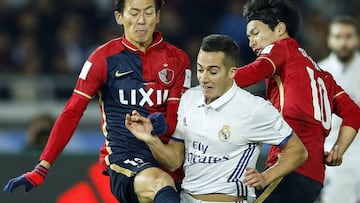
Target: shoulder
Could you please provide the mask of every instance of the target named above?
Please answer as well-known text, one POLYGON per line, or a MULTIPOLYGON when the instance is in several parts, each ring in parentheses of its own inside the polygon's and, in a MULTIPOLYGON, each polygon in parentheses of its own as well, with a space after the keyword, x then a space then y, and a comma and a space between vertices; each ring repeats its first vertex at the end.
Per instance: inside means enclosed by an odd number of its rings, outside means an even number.
POLYGON ((174 45, 166 41, 163 41, 162 45, 161 47, 166 50, 169 55, 180 57, 186 59, 188 59, 189 58, 186 52, 174 45))
POLYGON ((93 55, 101 56, 106 57, 112 56, 124 50, 125 50, 125 48, 121 42, 122 40, 122 38, 117 38, 112 40, 111 40, 101 45, 94 50, 92 54, 93 55))
POLYGON ((264 104, 265 105, 270 104, 270 102, 259 96, 257 96, 239 87, 236 87, 236 91, 234 99, 234 101, 240 104, 241 104, 242 108, 246 106, 249 108, 254 108, 254 110, 260 105, 264 104))
POLYGON ((267 45, 261 52, 260 57, 259 55, 258 59, 264 59, 264 58, 272 61, 276 68, 277 69, 283 64, 288 57, 294 53, 294 50, 299 48, 299 47, 297 43, 294 39, 290 38, 280 40, 276 41, 271 44, 267 45))

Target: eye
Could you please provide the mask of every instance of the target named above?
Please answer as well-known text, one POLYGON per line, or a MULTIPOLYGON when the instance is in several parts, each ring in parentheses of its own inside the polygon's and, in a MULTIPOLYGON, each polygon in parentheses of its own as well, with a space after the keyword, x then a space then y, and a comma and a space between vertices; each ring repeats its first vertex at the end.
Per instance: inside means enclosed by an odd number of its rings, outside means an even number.
POLYGON ((138 15, 139 12, 137 11, 130 11, 129 14, 134 17, 138 15))
POLYGON ((218 71, 217 69, 212 69, 208 72, 210 72, 210 74, 215 75, 219 72, 218 71))
POLYGON ((155 13, 151 11, 152 12, 146 12, 145 15, 150 16, 151 16, 155 13))

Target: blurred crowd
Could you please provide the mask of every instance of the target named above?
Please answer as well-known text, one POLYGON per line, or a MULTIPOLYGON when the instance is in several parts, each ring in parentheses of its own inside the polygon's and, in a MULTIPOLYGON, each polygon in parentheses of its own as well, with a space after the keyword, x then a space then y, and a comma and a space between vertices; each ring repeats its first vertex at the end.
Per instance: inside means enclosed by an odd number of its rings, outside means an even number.
MULTIPOLYGON (((51 74, 78 74, 84 61, 95 48, 111 39, 122 35, 122 28, 116 25, 113 15, 113 0, 64 0, 60 1, 50 0, 0 0, 0 75, 4 73, 11 73, 24 75, 51 74)), ((167 0, 165 6, 161 12, 161 22, 157 28, 164 33, 166 40, 185 50, 194 62, 202 36, 212 33, 218 33, 227 34, 235 38, 242 50, 242 56, 241 60, 243 64, 253 60, 254 56, 247 46, 247 40, 245 32, 247 22, 242 18, 241 11, 245 0, 226 0, 222 1, 214 0, 167 0)), ((338 13, 348 13, 360 18, 360 15, 356 10, 360 6, 360 0, 343 1, 339 0, 295 0, 303 14, 303 22, 298 39, 302 45, 317 61, 327 55, 326 40, 327 24, 331 16, 338 13)))

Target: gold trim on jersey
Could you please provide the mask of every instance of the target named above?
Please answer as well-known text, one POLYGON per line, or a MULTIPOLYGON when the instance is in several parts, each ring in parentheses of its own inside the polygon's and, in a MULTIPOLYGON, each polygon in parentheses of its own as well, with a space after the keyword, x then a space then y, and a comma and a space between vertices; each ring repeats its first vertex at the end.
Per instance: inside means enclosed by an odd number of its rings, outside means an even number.
POLYGON ((131 177, 136 175, 136 172, 130 170, 122 167, 116 164, 112 164, 110 165, 110 169, 111 169, 116 172, 119 173, 120 173, 127 176, 127 177, 131 177))
POLYGON ((334 97, 334 99, 340 95, 346 92, 344 91, 342 91, 334 95, 333 99, 334 97))
POLYGON ((98 91, 98 95, 99 97, 98 101, 101 111, 102 124, 101 127, 102 132, 106 139, 108 133, 106 129, 107 124, 106 121, 106 115, 104 109, 104 103, 102 99, 102 92, 100 91, 98 91))
POLYGON ((277 84, 279 90, 279 94, 280 110, 281 114, 282 114, 284 103, 284 89, 283 84, 279 75, 273 75, 272 78, 274 79, 277 84))
POLYGON ((171 101, 180 101, 180 98, 169 98, 166 100, 171 101))
POLYGON ((76 93, 85 97, 89 99, 90 99, 94 98, 78 90, 74 89, 74 93, 76 93))
POLYGON ((264 191, 254 202, 255 203, 263 203, 263 202, 276 188, 279 184, 283 178, 282 176, 281 178, 279 178, 271 183, 264 191))
POLYGON ((276 66, 273 61, 269 58, 267 57, 261 56, 257 58, 257 60, 260 59, 264 59, 270 62, 273 68, 273 74, 272 72, 271 76, 275 74, 276 70, 276 66))

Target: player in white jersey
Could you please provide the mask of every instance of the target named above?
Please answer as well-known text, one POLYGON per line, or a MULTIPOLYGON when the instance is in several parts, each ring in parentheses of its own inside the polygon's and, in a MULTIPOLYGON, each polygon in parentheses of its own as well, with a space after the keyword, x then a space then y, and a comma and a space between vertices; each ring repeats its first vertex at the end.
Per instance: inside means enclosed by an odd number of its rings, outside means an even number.
POLYGON ((167 145, 161 143, 157 137, 151 136, 152 125, 150 120, 141 116, 135 111, 126 117, 125 125, 137 138, 144 141, 150 148, 155 158, 170 170, 174 170, 184 162, 185 177, 182 184, 181 201, 185 203, 214 202, 248 202, 246 197, 255 197, 254 187, 263 188, 273 181, 297 168, 307 159, 307 152, 303 144, 271 103, 253 95, 238 87, 233 80, 236 70, 239 50, 236 44, 230 37, 222 35, 209 35, 203 39, 197 60, 197 75, 200 85, 185 92, 181 99, 178 114, 178 123, 172 138, 167 145), (279 146, 283 148, 283 154, 275 166, 261 173, 254 169, 263 143, 279 146))
MULTIPOLYGON (((359 29, 356 20, 349 16, 336 16, 331 22, 329 26, 328 47, 330 48, 331 52, 328 57, 319 62, 321 68, 331 73, 337 82, 352 98, 359 106, 360 102, 360 53, 358 50, 360 41, 359 34, 359 29)), ((359 156, 360 152, 360 138, 355 138, 352 145, 348 148, 347 152, 344 156, 344 160, 341 166, 335 167, 327 167, 326 172, 324 189, 322 195, 322 201, 326 203, 335 202, 342 202, 351 203, 360 202, 360 168, 355 166, 360 166, 360 160, 359 156)), ((333 116, 332 123, 332 129, 325 143, 325 149, 330 150, 335 142, 337 137, 342 120, 338 116, 333 116)))

